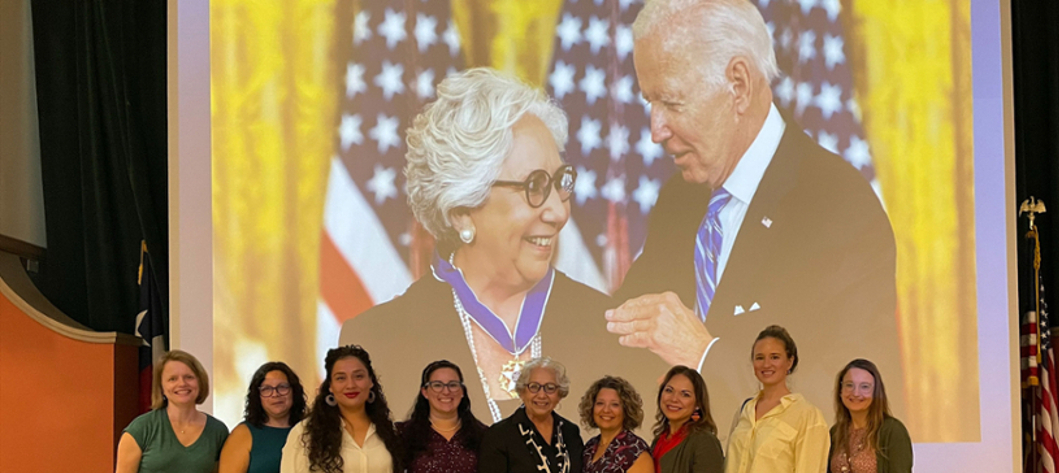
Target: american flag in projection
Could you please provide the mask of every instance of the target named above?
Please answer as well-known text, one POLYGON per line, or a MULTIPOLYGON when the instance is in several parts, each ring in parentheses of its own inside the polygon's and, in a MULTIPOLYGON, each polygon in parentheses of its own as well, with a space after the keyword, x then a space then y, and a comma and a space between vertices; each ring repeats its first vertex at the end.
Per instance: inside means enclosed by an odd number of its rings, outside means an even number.
MULTIPOLYGON (((644 243, 647 217, 657 199, 661 185, 676 169, 661 147, 651 141, 649 111, 639 92, 632 58, 633 40, 631 26, 643 3, 635 0, 566 1, 557 25, 552 68, 547 81, 547 91, 560 102, 570 119, 570 136, 565 155, 578 171, 571 224, 563 232, 558 266, 576 278, 601 289, 615 289, 644 243), (580 241, 571 242, 570 234, 580 234, 580 241), (585 253, 592 254, 591 260, 580 256, 585 253)), ((790 109, 803 129, 823 147, 842 156, 862 173, 879 195, 879 189, 853 91, 852 74, 847 60, 840 0, 760 0, 756 2, 772 35, 782 77, 774 85, 774 95, 779 106, 790 109)))
POLYGON ((325 203, 321 245, 320 294, 317 320, 318 350, 325 351, 336 344, 342 322, 403 292, 418 274, 424 251, 428 255, 433 241, 416 224, 405 199, 403 171, 405 147, 403 133, 423 104, 433 99, 436 85, 448 74, 462 67, 460 38, 452 20, 449 2, 437 1, 372 0, 357 2, 339 2, 337 55, 342 60, 342 97, 336 132, 336 154, 332 159, 325 203))
POLYGON ((777 61, 783 76, 773 86, 774 96, 780 107, 790 109, 803 129, 823 147, 841 156, 860 171, 881 199, 881 191, 876 177, 869 146, 861 123, 860 110, 855 98, 851 69, 847 54, 845 29, 842 20, 842 0, 756 0, 757 4, 772 35, 777 61))

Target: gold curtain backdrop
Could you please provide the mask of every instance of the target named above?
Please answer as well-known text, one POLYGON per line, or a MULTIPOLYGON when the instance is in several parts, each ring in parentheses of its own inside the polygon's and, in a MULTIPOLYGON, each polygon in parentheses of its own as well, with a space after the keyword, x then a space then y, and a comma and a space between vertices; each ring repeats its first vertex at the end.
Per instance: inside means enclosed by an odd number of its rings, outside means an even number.
MULTIPOLYGON (((340 69, 334 58, 337 9, 341 0, 300 0, 276 1, 211 0, 211 52, 214 252, 214 359, 215 413, 231 425, 240 418, 248 381, 255 368, 267 360, 286 360, 301 376, 311 394, 318 383, 325 341, 317 341, 317 306, 319 282, 319 245, 328 169, 335 147, 337 110, 341 96, 340 69)), ((842 12, 847 32, 847 55, 854 72, 858 100, 880 187, 896 235, 898 305, 905 375, 906 422, 916 442, 979 441, 979 429, 969 0, 845 1, 842 12)), ((452 0, 453 18, 460 31, 466 66, 490 66, 516 74, 532 84, 543 85, 549 71, 561 0, 452 0)))

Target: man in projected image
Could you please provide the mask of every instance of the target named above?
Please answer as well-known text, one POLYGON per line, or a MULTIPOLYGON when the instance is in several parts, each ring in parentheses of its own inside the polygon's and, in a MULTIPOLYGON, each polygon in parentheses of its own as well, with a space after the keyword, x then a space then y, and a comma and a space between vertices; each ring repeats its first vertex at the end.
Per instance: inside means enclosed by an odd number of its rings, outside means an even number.
POLYGON ((758 390, 749 354, 755 335, 769 324, 780 324, 801 341, 800 366, 792 382, 816 405, 827 410, 834 373, 853 357, 874 360, 899 394, 903 388, 895 310, 895 243, 889 220, 867 181, 850 164, 816 144, 792 118, 782 115, 774 104, 769 83, 779 75, 769 33, 758 9, 745 0, 657 0, 647 3, 633 24, 635 68, 644 99, 650 103, 651 137, 673 156, 680 172, 664 184, 650 219, 644 248, 615 297, 624 304, 606 314, 608 331, 620 335, 621 345, 646 348, 670 364, 697 367, 705 377, 718 418, 724 419, 758 390))

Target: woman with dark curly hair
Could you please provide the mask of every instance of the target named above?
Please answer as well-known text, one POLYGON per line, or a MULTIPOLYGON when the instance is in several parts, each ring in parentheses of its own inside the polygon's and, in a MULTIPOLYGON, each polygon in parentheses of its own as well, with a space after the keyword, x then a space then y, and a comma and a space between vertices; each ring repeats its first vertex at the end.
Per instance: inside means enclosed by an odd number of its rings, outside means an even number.
POLYGON ((308 417, 293 428, 283 449, 281 467, 282 473, 403 473, 400 443, 393 424, 390 409, 367 352, 357 345, 348 345, 329 350, 325 358, 326 376, 319 389, 308 417))
POLYGON ((478 451, 486 426, 475 417, 471 410, 470 400, 465 394, 466 390, 462 373, 458 366, 446 360, 431 362, 422 372, 420 389, 409 419, 396 425, 404 444, 407 473, 473 473, 477 470, 478 451))
POLYGON ((656 473, 722 473, 724 468, 724 455, 719 441, 716 436, 717 429, 710 410, 709 396, 705 382, 697 371, 686 366, 676 365, 668 371, 658 392, 657 401, 658 411, 653 431, 655 438, 651 446, 656 473))
POLYGON ((269 362, 262 365, 253 375, 247 392, 244 422, 234 428, 221 452, 219 473, 276 473, 280 471, 281 450, 293 425, 297 424, 304 416, 306 409, 306 395, 298 377, 288 365, 282 362, 269 362))
POLYGON ((586 443, 583 454, 583 473, 650 473, 653 468, 653 462, 649 453, 647 443, 632 432, 641 425, 644 416, 642 399, 630 383, 623 378, 607 376, 593 383, 580 401, 579 410, 582 425, 590 429, 600 429, 600 434, 592 438, 586 443))

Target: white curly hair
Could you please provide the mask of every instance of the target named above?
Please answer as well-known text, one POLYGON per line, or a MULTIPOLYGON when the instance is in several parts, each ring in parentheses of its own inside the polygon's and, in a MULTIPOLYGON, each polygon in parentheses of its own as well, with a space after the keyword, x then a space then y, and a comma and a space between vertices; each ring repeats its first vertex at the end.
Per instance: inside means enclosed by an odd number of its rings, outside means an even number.
POLYGON ((484 203, 512 146, 512 126, 527 113, 534 115, 548 127, 560 153, 564 150, 568 136, 566 114, 540 90, 536 90, 519 80, 488 68, 473 68, 445 78, 437 87, 437 100, 427 105, 407 131, 406 176, 408 201, 416 219, 440 242, 460 244, 449 217, 452 210, 460 207, 477 208, 484 203))

